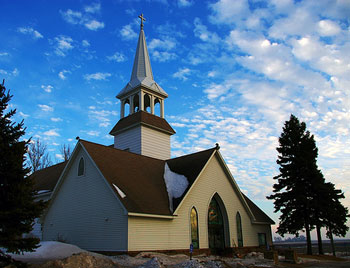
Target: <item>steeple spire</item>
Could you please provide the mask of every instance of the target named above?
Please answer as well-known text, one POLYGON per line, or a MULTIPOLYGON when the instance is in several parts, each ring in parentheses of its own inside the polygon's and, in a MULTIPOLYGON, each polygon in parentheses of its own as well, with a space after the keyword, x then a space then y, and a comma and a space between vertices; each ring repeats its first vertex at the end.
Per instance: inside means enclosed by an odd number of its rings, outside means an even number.
POLYGON ((154 81, 151 65, 144 32, 143 27, 143 22, 145 19, 142 13, 139 17, 141 20, 141 24, 139 37, 136 50, 132 72, 130 80, 126 86, 121 90, 117 96, 117 98, 121 99, 132 92, 138 88, 142 87, 164 98, 168 97, 167 93, 154 81))
POLYGON ((114 136, 114 147, 120 149, 165 160, 170 158, 170 138, 175 132, 165 119, 164 104, 164 100, 169 96, 154 80, 148 52, 143 28, 145 19, 142 14, 138 17, 141 19, 140 30, 130 81, 127 84, 119 93, 117 97, 120 101, 120 119, 111 131, 110 134, 114 136))

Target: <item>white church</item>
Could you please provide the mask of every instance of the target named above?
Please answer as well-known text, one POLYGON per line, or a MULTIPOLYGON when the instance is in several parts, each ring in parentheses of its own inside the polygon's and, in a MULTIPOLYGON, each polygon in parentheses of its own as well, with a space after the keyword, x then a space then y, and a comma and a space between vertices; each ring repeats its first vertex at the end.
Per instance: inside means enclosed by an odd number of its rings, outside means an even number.
POLYGON ((79 139, 69 160, 34 173, 35 187, 38 192, 37 199, 50 200, 48 207, 36 226, 35 233, 43 240, 63 240, 87 250, 102 252, 115 252, 136 253, 141 251, 180 252, 188 252, 191 243, 196 252, 220 252, 238 249, 272 246, 271 224, 275 223, 246 196, 241 192, 222 156, 218 145, 209 149, 175 158, 171 158, 171 150, 170 137, 176 133, 166 120, 164 113, 165 99, 169 96, 154 80, 145 38, 141 15, 141 27, 131 76, 130 80, 117 96, 121 104, 120 119, 109 133, 114 136, 114 145, 107 146, 79 139), (156 104, 159 108, 159 114, 154 113, 156 104))

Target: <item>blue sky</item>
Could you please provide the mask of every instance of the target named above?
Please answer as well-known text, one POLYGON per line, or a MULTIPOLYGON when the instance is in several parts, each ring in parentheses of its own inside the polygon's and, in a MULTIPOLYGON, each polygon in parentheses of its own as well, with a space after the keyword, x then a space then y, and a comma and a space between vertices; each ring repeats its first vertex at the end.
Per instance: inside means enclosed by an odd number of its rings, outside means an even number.
POLYGON ((303 1, 275 0, 268 1, 246 0, 197 1, 193 0, 125 1, 120 0, 110 1, 12 1, 0 0, 1 11, 0 22, 0 77, 6 80, 5 84, 14 96, 10 106, 17 109, 16 121, 23 119, 27 130, 26 137, 38 138, 47 145, 53 162, 60 161, 60 146, 65 143, 74 146, 76 137, 108 145, 114 142, 108 133, 119 119, 120 105, 115 96, 129 80, 139 32, 139 14, 143 13, 146 19, 144 28, 155 80, 170 96, 165 102, 166 119, 178 133, 172 138, 172 157, 212 147, 218 142, 221 147, 221 152, 241 189, 259 205, 277 222, 278 215, 273 214, 273 204, 264 197, 272 192, 273 178, 278 172, 276 148, 283 124, 292 113, 307 124, 308 129, 314 134, 319 150, 318 164, 327 179, 345 192, 346 198, 343 203, 350 208, 350 0, 303 1))

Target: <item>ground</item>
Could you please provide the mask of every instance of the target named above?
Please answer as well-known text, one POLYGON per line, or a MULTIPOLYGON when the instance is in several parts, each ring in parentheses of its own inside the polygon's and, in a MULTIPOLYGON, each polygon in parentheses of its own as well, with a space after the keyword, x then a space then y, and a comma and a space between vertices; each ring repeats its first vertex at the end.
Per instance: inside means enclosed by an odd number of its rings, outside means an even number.
POLYGON ((90 268, 119 268, 123 267, 130 268, 231 268, 242 268, 247 267, 251 268, 264 267, 307 267, 322 268, 337 267, 341 268, 350 267, 350 259, 342 258, 336 258, 332 256, 316 256, 298 255, 298 264, 293 264, 286 262, 280 256, 280 261, 278 265, 274 265, 273 261, 264 259, 263 254, 254 252, 250 253, 243 258, 233 258, 201 255, 195 256, 190 260, 189 256, 183 254, 169 255, 159 253, 143 252, 134 257, 126 255, 112 256, 107 256, 86 251, 79 248, 73 245, 51 241, 53 242, 41 242, 41 246, 34 253, 26 253, 22 255, 11 255, 16 259, 30 264, 30 268, 75 268, 79 267, 90 268))

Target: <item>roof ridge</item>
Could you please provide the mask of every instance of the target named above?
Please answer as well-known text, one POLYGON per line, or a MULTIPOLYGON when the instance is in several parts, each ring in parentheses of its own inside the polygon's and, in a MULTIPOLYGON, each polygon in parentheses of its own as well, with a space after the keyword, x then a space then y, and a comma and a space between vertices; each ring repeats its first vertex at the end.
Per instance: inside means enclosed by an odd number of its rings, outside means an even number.
POLYGON ((215 150, 217 148, 215 147, 207 149, 200 151, 195 152, 188 154, 187 154, 180 156, 168 159, 166 161, 174 160, 175 159, 179 159, 185 157, 190 156, 201 153, 206 152, 211 150, 215 150))

